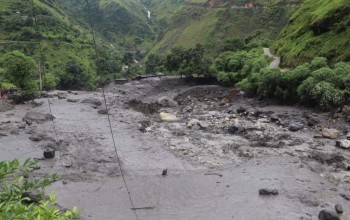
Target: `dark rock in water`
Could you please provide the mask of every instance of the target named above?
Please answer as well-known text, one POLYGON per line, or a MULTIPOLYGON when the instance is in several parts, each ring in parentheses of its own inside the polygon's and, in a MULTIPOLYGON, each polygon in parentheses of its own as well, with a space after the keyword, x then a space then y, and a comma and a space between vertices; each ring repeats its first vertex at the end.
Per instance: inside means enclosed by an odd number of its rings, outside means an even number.
POLYGON ((102 105, 98 107, 98 113, 101 114, 108 114, 108 108, 107 110, 106 106, 102 105))
POLYGON ((47 159, 51 159, 55 157, 55 150, 51 148, 48 148, 44 150, 43 156, 47 159))
POLYGON ((321 212, 320 210, 319 217, 318 215, 319 220, 340 220, 340 219, 334 211, 326 210, 322 210, 321 212))
POLYGON ((264 189, 259 189, 259 195, 278 195, 278 191, 277 189, 273 189, 263 188, 264 189))
POLYGON ((288 125, 288 130, 295 132, 303 129, 304 128, 304 124, 297 122, 293 122, 288 125))
POLYGON ((38 123, 44 122, 46 121, 50 121, 54 120, 55 117, 53 115, 49 114, 45 114, 33 111, 29 112, 27 112, 25 116, 24 116, 22 120, 26 122, 27 120, 28 122, 28 120, 32 122, 34 121, 38 123))
POLYGON ((99 99, 95 98, 90 98, 89 99, 85 99, 81 102, 83 103, 90 104, 97 106, 103 105, 102 104, 102 103, 99 99))
POLYGON ((241 126, 237 125, 232 125, 234 126, 230 126, 228 129, 228 132, 231 134, 243 134, 247 132, 245 128, 241 126))
POLYGON ((237 109, 237 113, 240 114, 246 112, 246 109, 244 107, 240 107, 237 109))
POLYGON ((163 176, 167 176, 167 171, 169 170, 165 169, 163 170, 161 175, 163 176))
POLYGON ((339 214, 343 213, 343 209, 341 203, 340 205, 339 203, 335 205, 335 209, 338 214, 339 214))
POLYGON ((68 97, 67 102, 75 103, 79 101, 79 99, 75 99, 69 98, 68 97))

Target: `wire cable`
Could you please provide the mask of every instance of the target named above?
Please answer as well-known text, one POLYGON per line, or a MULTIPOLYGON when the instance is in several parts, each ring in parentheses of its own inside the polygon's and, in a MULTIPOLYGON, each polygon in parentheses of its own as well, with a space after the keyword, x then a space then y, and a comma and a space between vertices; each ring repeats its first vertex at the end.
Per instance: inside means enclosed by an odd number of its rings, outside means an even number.
MULTIPOLYGON (((108 121, 111 135, 117 159, 117 163, 118 163, 123 181, 128 194, 129 199, 134 213, 137 220, 139 220, 138 214, 137 214, 134 203, 132 199, 131 195, 125 176, 121 163, 121 162, 115 140, 109 112, 108 110, 107 103, 104 86, 103 85, 102 90, 105 107, 106 108, 108 121)), ((91 13, 90 8, 89 0, 85 0, 87 7, 90 25, 92 35, 93 39, 93 45, 95 50, 96 60, 98 63, 99 59, 98 52, 96 43, 96 39, 94 29, 91 13)))

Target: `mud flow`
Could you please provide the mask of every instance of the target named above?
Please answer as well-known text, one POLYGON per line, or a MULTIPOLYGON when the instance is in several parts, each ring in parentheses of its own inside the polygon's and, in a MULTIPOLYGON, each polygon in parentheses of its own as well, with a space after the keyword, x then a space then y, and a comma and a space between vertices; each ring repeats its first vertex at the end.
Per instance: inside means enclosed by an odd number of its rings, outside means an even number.
POLYGON ((216 219, 269 220, 276 219, 317 219, 321 210, 333 217, 324 219, 350 219, 350 152, 350 137, 349 133, 350 106, 326 113, 299 107, 283 106, 248 98, 235 89, 212 85, 203 85, 178 78, 164 77, 127 82, 120 85, 111 85, 106 88, 107 107, 121 163, 119 167, 101 92, 56 91, 46 94, 49 98, 43 98, 21 105, 14 105, 4 100, 0 100, 0 160, 23 159, 31 157, 39 161, 41 167, 33 173, 37 176, 54 172, 60 174, 60 180, 49 187, 48 192, 56 193, 61 208, 79 207, 82 211, 81 219, 136 219, 121 174, 122 167, 139 219, 155 220, 216 219), (54 159, 43 159, 43 151, 48 148, 56 150, 54 159), (336 214, 335 204, 341 205, 344 213, 336 214), (48 99, 51 103, 52 115, 49 111, 48 99))

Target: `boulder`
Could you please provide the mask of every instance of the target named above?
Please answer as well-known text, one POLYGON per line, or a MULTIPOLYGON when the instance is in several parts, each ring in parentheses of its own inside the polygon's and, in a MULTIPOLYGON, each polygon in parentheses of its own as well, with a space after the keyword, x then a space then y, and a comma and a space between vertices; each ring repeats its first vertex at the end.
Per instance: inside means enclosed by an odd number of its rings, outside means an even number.
POLYGON ((48 140, 54 142, 54 139, 50 137, 46 136, 48 135, 42 134, 33 134, 31 135, 30 135, 29 139, 35 142, 39 142, 44 140, 48 140))
POLYGON ((205 122, 200 121, 196 119, 191 119, 187 125, 188 128, 192 128, 193 127, 198 126, 202 129, 204 129, 208 128, 208 124, 205 122))
POLYGON ((243 107, 239 107, 237 110, 238 115, 239 114, 247 112, 245 111, 247 110, 243 107))
POLYGON ((102 104, 101 100, 100 100, 96 98, 87 98, 89 99, 85 99, 81 102, 83 103, 90 104, 97 106, 103 105, 102 104))
POLYGON ((325 128, 327 129, 323 129, 322 132, 322 136, 325 138, 334 139, 338 138, 339 134, 339 131, 336 129, 331 129, 325 128))
POLYGON ((340 220, 340 219, 334 211, 326 210, 322 210, 321 212, 320 210, 319 217, 318 215, 319 220, 340 220))
POLYGON ((22 120, 25 122, 29 120, 30 121, 34 121, 39 123, 41 122, 50 121, 54 120, 55 117, 53 115, 49 114, 39 113, 41 112, 29 111, 31 112, 27 112, 25 116, 24 116, 22 120))
POLYGON ((344 149, 350 149, 350 140, 345 139, 343 140, 337 140, 336 143, 336 147, 338 147, 344 149))
POLYGON ((299 122, 291 122, 288 126, 288 130, 295 132, 301 130, 305 127, 304 124, 303 124, 299 122))
POLYGON ((172 121, 176 121, 178 120, 176 116, 176 115, 170 113, 162 112, 160 113, 160 117, 162 121, 166 121, 170 122, 172 121))
POLYGON ((168 97, 162 96, 164 97, 160 97, 157 102, 158 102, 158 104, 164 107, 174 107, 178 106, 178 103, 177 102, 173 100, 168 97))
POLYGON ((335 205, 335 209, 338 214, 342 214, 343 213, 343 209, 341 203, 340 205, 339 203, 335 205))
POLYGON ((237 125, 233 125, 228 128, 228 132, 231 134, 243 134, 247 132, 245 128, 243 126, 237 125))
POLYGON ((51 159, 55 157, 55 150, 51 148, 48 148, 44 150, 43 155, 46 159, 51 159))
POLYGON ((259 195, 278 195, 278 190, 276 189, 262 188, 263 189, 259 189, 259 195))
POLYGON ((65 93, 58 93, 58 98, 61 99, 67 99, 67 94, 65 93))
POLYGON ((98 108, 98 113, 101 114, 108 114, 108 110, 105 105, 100 105, 98 108))
POLYGON ((310 115, 307 117, 307 125, 311 127, 316 125, 316 124, 320 123, 320 120, 317 115, 312 115, 314 114, 310 115))

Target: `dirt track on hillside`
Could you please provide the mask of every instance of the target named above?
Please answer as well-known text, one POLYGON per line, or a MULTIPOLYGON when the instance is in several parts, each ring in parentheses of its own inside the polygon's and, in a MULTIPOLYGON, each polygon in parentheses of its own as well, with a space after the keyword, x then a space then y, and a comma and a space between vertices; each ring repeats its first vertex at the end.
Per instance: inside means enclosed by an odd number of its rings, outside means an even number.
MULTIPOLYGON (((336 203, 341 203, 345 211, 341 219, 349 219, 350 203, 339 194, 349 194, 350 176, 347 171, 350 160, 350 154, 348 150, 335 147, 335 139, 326 139, 319 135, 326 128, 335 128, 338 132, 338 140, 345 140, 349 127, 346 110, 331 113, 323 113, 303 108, 278 106, 270 103, 246 98, 232 89, 213 85, 201 85, 176 78, 152 79, 130 82, 123 85, 112 85, 105 89, 114 134, 129 188, 136 207, 153 207, 136 211, 141 219, 307 219, 317 219, 318 212, 324 208, 333 210, 336 203), (278 196, 264 197, 258 195, 258 189, 267 187, 279 190, 278 196), (168 177, 160 176, 164 168, 168 168, 168 177), (289 130, 299 125, 303 127, 295 132, 289 130)), ((52 185, 48 190, 57 193, 60 206, 70 208, 75 205, 82 209, 82 219, 135 219, 124 187, 111 138, 106 115, 97 114, 98 108, 92 100, 102 100, 102 92, 66 92, 70 103, 65 97, 58 99, 56 90, 50 100, 57 134, 56 138, 52 121, 28 124, 22 120, 27 111, 33 111, 48 114, 47 98, 35 100, 35 107, 30 103, 0 113, 0 160, 31 157, 40 159, 41 169, 36 171, 34 175, 56 172, 60 174, 61 180, 52 185), (43 149, 49 146, 58 150, 56 158, 51 160, 41 160, 43 149)))

